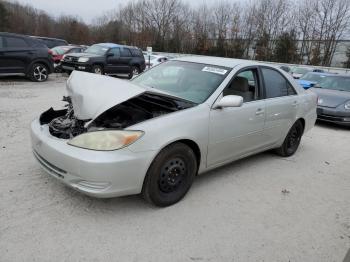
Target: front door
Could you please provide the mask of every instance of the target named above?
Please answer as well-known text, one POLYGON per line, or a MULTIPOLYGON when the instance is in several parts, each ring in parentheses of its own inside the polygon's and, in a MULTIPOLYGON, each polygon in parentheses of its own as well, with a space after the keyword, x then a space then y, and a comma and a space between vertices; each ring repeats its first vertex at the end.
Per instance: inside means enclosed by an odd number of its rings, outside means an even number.
POLYGON ((238 95, 243 97, 243 105, 240 107, 229 107, 221 109, 212 109, 210 112, 209 135, 207 166, 211 167, 235 160, 243 156, 255 152, 264 147, 264 143, 263 134, 265 118, 265 101, 261 100, 262 96, 258 71, 257 68, 251 68, 239 72, 233 79, 229 85, 225 88, 221 96, 230 95, 238 95))

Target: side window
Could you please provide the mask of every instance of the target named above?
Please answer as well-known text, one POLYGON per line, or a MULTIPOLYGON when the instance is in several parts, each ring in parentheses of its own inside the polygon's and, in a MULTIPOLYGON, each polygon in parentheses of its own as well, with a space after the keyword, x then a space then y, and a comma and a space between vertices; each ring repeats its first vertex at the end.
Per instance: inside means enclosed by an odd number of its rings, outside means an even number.
POLYGON ((127 48, 121 48, 120 52, 120 56, 123 57, 131 57, 132 56, 129 49, 127 48))
POLYGON ((9 48, 24 48, 28 47, 28 46, 27 42, 23 39, 18 37, 5 37, 6 42, 6 46, 9 48))
POLYGON ((111 48, 108 53, 112 53, 114 56, 115 57, 120 57, 120 49, 118 48, 111 48))
POLYGON ((136 49, 130 49, 131 52, 133 56, 138 57, 142 57, 143 55, 141 51, 142 50, 136 49))
POLYGON ((285 96, 297 94, 296 93, 294 89, 291 85, 286 79, 286 78, 277 71, 272 69, 264 68, 262 68, 263 77, 266 90, 266 98, 272 98, 285 96))
POLYGON ((248 102, 252 101, 259 100, 260 96, 260 91, 258 78, 257 69, 249 69, 241 72, 233 78, 232 82, 225 88, 223 92, 223 96, 230 95, 235 95, 242 96, 243 98, 243 102, 248 102))

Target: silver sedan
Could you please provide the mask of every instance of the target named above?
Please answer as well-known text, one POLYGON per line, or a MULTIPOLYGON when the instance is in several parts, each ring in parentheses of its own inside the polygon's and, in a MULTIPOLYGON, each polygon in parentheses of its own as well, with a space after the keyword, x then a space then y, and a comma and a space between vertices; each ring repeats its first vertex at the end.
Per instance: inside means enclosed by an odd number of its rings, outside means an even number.
POLYGON ((89 195, 97 197, 112 197, 142 193, 145 199, 158 206, 167 206, 175 203, 184 197, 196 175, 244 157, 274 148, 279 155, 286 157, 293 155, 297 150, 303 134, 314 126, 316 115, 317 96, 312 92, 303 89, 285 72, 272 66, 251 61, 210 57, 188 57, 174 60, 159 65, 129 81, 82 72, 73 72, 67 82, 66 107, 59 110, 49 109, 32 122, 31 127, 32 144, 34 156, 47 172, 72 188, 89 195))

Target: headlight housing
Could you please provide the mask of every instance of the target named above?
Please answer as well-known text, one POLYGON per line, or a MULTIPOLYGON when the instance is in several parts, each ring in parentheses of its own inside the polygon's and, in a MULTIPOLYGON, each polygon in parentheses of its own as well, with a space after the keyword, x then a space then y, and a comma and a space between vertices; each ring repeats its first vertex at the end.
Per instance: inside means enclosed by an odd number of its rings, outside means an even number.
POLYGON ((120 149, 129 145, 133 143, 141 137, 145 133, 141 131, 132 131, 110 130, 102 130, 100 131, 96 131, 84 133, 75 137, 68 142, 68 144, 73 146, 91 150, 104 151, 110 151, 120 149))
POLYGON ((344 106, 344 107, 346 110, 350 110, 350 100, 346 102, 344 106))
POLYGON ((83 63, 89 61, 89 58, 85 57, 79 57, 78 60, 78 62, 82 62, 83 63))

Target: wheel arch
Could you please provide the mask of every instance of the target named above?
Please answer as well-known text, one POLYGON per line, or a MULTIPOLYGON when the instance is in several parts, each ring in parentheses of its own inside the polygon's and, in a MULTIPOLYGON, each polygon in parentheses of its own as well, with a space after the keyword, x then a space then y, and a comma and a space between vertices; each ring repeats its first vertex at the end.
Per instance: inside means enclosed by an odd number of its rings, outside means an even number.
POLYGON ((28 66, 26 70, 26 75, 28 75, 29 74, 31 69, 34 64, 43 64, 48 68, 49 74, 52 73, 53 73, 52 68, 48 62, 43 59, 36 59, 32 61, 28 66))

